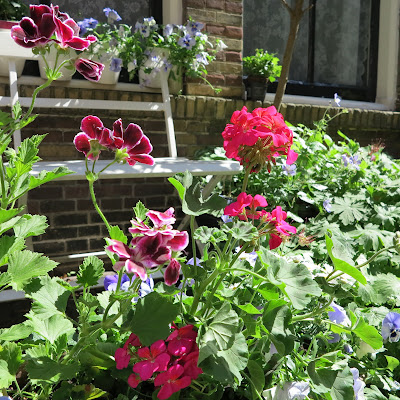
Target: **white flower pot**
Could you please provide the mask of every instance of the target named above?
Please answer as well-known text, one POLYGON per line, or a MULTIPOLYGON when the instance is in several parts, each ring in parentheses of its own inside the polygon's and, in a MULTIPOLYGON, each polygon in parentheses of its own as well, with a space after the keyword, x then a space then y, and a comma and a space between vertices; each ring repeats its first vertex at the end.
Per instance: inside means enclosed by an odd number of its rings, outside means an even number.
MULTIPOLYGON (((53 44, 50 48, 50 52, 45 55, 46 60, 50 68, 54 68, 56 60, 57 51, 53 44)), ((75 72, 75 69, 69 69, 62 67, 60 71, 62 73, 62 77, 61 77, 56 80, 61 81, 66 81, 71 80, 72 76, 75 72)), ((47 80, 46 72, 46 65, 41 55, 38 60, 39 64, 40 75, 42 78, 47 80)), ((59 66, 62 62, 70 59, 71 58, 75 58, 74 50, 70 50, 70 54, 65 54, 67 55, 59 54, 57 62, 59 66)))
POLYGON ((100 80, 97 82, 93 82, 95 83, 111 85, 117 83, 119 78, 120 72, 115 72, 110 70, 111 59, 110 61, 102 62, 96 55, 88 57, 90 58, 94 61, 102 63, 105 67, 103 71, 100 80))
MULTIPOLYGON (((32 56, 31 49, 27 49, 22 47, 15 43, 11 37, 11 33, 10 29, 6 28, 4 29, 0 29, 0 41, 5 48, 11 52, 18 56, 18 58, 13 58, 15 59, 17 75, 20 76, 24 67, 25 62, 25 58, 20 58, 20 54, 21 55, 28 53, 31 58, 32 56)), ((0 58, 0 76, 9 76, 9 58, 3 54, 0 58)))

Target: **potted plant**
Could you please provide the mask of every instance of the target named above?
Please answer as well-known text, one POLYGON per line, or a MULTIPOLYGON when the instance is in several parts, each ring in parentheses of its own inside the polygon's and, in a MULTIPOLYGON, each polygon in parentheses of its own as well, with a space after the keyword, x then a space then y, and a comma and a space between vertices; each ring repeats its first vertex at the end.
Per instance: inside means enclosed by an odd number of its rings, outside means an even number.
POLYGON ((256 49, 255 55, 248 56, 243 58, 243 66, 245 77, 244 81, 247 91, 248 98, 254 100, 259 100, 263 101, 267 90, 268 82, 274 82, 280 75, 282 66, 278 65, 279 59, 274 53, 270 53, 261 49, 256 49))
POLYGON ((102 23, 93 18, 86 18, 78 23, 80 30, 80 36, 85 37, 89 35, 94 35, 97 39, 96 43, 87 50, 85 52, 91 60, 105 64, 105 68, 98 83, 105 84, 114 84, 118 82, 119 75, 123 65, 124 65, 123 54, 126 54, 126 44, 131 32, 131 27, 124 24, 116 24, 122 19, 115 10, 108 8, 103 9, 108 22, 102 23))

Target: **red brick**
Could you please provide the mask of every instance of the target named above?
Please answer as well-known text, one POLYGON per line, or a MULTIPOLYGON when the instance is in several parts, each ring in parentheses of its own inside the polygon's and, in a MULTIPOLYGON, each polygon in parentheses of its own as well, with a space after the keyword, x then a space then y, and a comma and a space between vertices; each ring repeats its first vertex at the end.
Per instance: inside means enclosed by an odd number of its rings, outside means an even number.
POLYGON ((44 187, 38 188, 29 192, 29 199, 39 199, 37 200, 43 199, 58 198, 58 199, 62 198, 62 188, 60 187, 52 187, 46 186, 44 187))
POLYGON ((220 25, 217 25, 207 24, 206 29, 206 31, 210 34, 221 36, 224 35, 225 27, 220 25))
POLYGON ((204 8, 206 4, 206 1, 204 0, 186 0, 186 5, 187 7, 200 8, 204 8))
POLYGON ((242 14, 243 10, 242 2, 236 2, 226 1, 225 4, 225 11, 229 13, 242 14))
POLYGON ((229 86, 241 86, 242 84, 242 76, 234 75, 226 75, 225 77, 226 81, 226 85, 229 86))
POLYGON ((242 60, 242 54, 239 52, 230 51, 226 51, 225 53, 226 61, 229 62, 241 62, 242 60))
POLYGON ((240 27, 228 26, 225 28, 224 35, 229 38, 242 39, 243 35, 243 29, 240 27))
POLYGON ((76 198, 85 198, 89 197, 89 188, 84 186, 69 186, 65 188, 65 196, 67 199, 76 198))
POLYGON ((206 2, 206 6, 209 8, 217 9, 222 10, 224 10, 225 6, 225 1, 223 0, 207 0, 206 2))
POLYGON ((42 213, 56 212, 59 211, 63 212, 68 211, 75 211, 75 201, 54 200, 52 201, 42 201, 40 205, 40 209, 42 213))

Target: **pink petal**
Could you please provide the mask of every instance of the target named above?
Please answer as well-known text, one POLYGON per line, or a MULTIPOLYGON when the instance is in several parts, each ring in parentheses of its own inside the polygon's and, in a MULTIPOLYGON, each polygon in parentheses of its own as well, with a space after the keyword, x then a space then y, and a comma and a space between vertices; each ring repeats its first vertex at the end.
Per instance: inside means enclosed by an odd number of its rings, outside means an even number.
POLYGON ((131 374, 128 378, 127 382, 130 387, 135 388, 136 388, 141 381, 138 375, 136 374, 131 374))
POLYGON ((157 368, 152 362, 153 361, 146 360, 145 361, 141 361, 137 363, 133 366, 133 372, 135 372, 139 374, 142 381, 145 381, 151 378, 153 374, 157 368))
POLYGON ((133 156, 126 159, 127 163, 130 165, 135 165, 137 161, 138 162, 148 165, 154 165, 154 158, 149 155, 145 154, 141 154, 139 155, 133 155, 133 156))
POLYGON ((254 196, 254 206, 255 208, 260 207, 264 207, 268 206, 267 200, 262 196, 257 194, 257 195, 254 196))
POLYGON ((80 38, 75 36, 70 39, 67 40, 66 39, 64 43, 68 45, 70 47, 76 50, 81 51, 85 50, 91 45, 91 41, 86 39, 80 38))
POLYGON ((294 163, 296 161, 298 157, 298 153, 294 152, 293 150, 289 149, 288 152, 286 163, 286 164, 290 165, 294 163))
POLYGON ((139 142, 128 151, 129 155, 140 154, 146 154, 150 153, 153 149, 153 147, 151 144, 149 139, 144 135, 143 136, 139 142))
POLYGON ((127 273, 136 273, 142 281, 147 279, 147 269, 142 266, 137 264, 133 261, 129 259, 125 261, 125 268, 127 273))
POLYGON ((89 143, 90 138, 86 133, 82 132, 80 133, 79 133, 75 136, 73 141, 75 146, 78 151, 82 152, 86 155, 90 150, 90 141, 89 143))
POLYGON ((74 37, 74 33, 72 28, 64 24, 59 18, 55 17, 54 16, 54 21, 56 25, 56 34, 57 38, 61 41, 63 47, 64 47, 66 43, 74 37))
POLYGON ((30 5, 30 16, 37 26, 40 22, 43 16, 43 14, 52 14, 52 11, 50 7, 42 4, 43 5, 30 5))
POLYGON ((153 356, 154 357, 162 353, 165 353, 166 351, 166 345, 164 341, 165 340, 158 340, 151 345, 150 349, 151 353, 153 356))
POLYGON ((164 274, 164 279, 165 283, 169 286, 173 285, 178 281, 181 267, 179 263, 176 259, 172 259, 168 266, 167 267, 164 274))
POLYGON ((111 244, 107 247, 107 251, 108 250, 115 253, 120 257, 126 258, 130 258, 131 254, 130 250, 128 246, 122 242, 117 240, 110 240, 111 244))
POLYGON ((157 356, 154 363, 157 367, 157 372, 162 372, 167 370, 169 363, 171 358, 170 355, 165 352, 157 356))
POLYGON ((120 118, 114 122, 113 127, 113 135, 114 137, 123 138, 123 130, 122 119, 120 118))
POLYGON ((183 232, 175 231, 176 232, 173 238, 169 240, 168 241, 167 245, 170 246, 173 251, 180 251, 184 250, 187 246, 189 242, 189 240, 188 233, 184 231, 183 232))
POLYGON ((98 117, 91 115, 88 116, 82 119, 81 124, 81 130, 86 133, 89 137, 93 139, 97 138, 97 128, 103 128, 103 123, 98 117))
POLYGON ((51 13, 46 13, 42 15, 41 21, 37 24, 39 29, 40 35, 45 37, 46 38, 50 38, 53 34, 56 28, 56 26, 54 22, 53 17, 51 13))
POLYGON ((282 238, 281 240, 280 236, 273 234, 271 234, 270 237, 269 241, 269 245, 271 250, 277 248, 282 242, 282 238))
POLYGON ((126 129, 123 136, 124 140, 124 146, 129 150, 138 145, 141 140, 143 136, 143 132, 139 125, 131 123, 130 123, 126 129))

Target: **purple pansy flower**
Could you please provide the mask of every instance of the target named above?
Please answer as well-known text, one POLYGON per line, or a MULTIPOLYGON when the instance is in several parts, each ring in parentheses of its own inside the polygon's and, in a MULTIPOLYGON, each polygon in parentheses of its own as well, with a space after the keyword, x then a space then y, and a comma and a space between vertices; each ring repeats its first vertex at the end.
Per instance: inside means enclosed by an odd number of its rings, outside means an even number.
POLYGON ((333 308, 333 311, 329 311, 328 314, 329 320, 337 324, 342 325, 346 327, 350 327, 351 326, 351 322, 346 313, 343 307, 340 306, 333 302, 329 306, 333 308))
POLYGON ((86 18, 81 21, 78 21, 77 23, 80 29, 80 33, 79 31, 80 36, 82 36, 86 33, 88 29, 93 29, 97 26, 98 22, 99 21, 93 18, 86 18))
POLYGON ((383 339, 385 340, 389 340, 389 342, 398 342, 400 338, 400 314, 395 312, 389 312, 385 317, 382 324, 381 333, 383 339))
POLYGON ((172 34, 173 30, 173 25, 169 24, 168 24, 164 27, 163 31, 163 35, 164 37, 168 37, 172 34))
POLYGON ((115 22, 119 21, 122 19, 116 11, 112 9, 108 8, 104 8, 103 11, 108 19, 108 23, 111 24, 115 22))
POLYGON ((149 37, 150 33, 150 26, 137 22, 135 25, 135 31, 140 33, 143 37, 149 37))
POLYGON ((195 38, 188 34, 184 35, 186 36, 180 38, 178 41, 178 45, 189 50, 193 49, 192 48, 196 43, 195 38))
MULTIPOLYGON (((104 279, 104 286, 105 290, 110 291, 116 291, 117 286, 118 282, 118 274, 115 274, 111 275, 107 275, 104 279)), ((123 291, 127 291, 130 285, 130 280, 128 276, 129 275, 123 274, 121 281, 121 284, 120 289, 123 291)))
POLYGON ((351 371, 353 375, 353 381, 354 379, 353 387, 355 396, 355 400, 363 400, 365 399, 364 394, 364 390, 365 384, 359 377, 359 372, 357 368, 350 368, 351 371))
POLYGON ((186 26, 186 28, 190 35, 194 35, 200 31, 204 26, 204 24, 199 22, 193 21, 189 21, 186 26))
POLYGON ((331 206, 332 206, 331 201, 331 199, 328 199, 324 200, 323 204, 323 208, 324 208, 326 212, 330 212, 332 211, 331 206))
POLYGON ((287 175, 288 176, 294 176, 296 173, 296 164, 290 164, 292 165, 284 164, 282 166, 283 174, 287 175))
POLYGON ((122 67, 122 59, 118 58, 112 58, 110 65, 110 71, 116 72, 120 72, 122 67))

